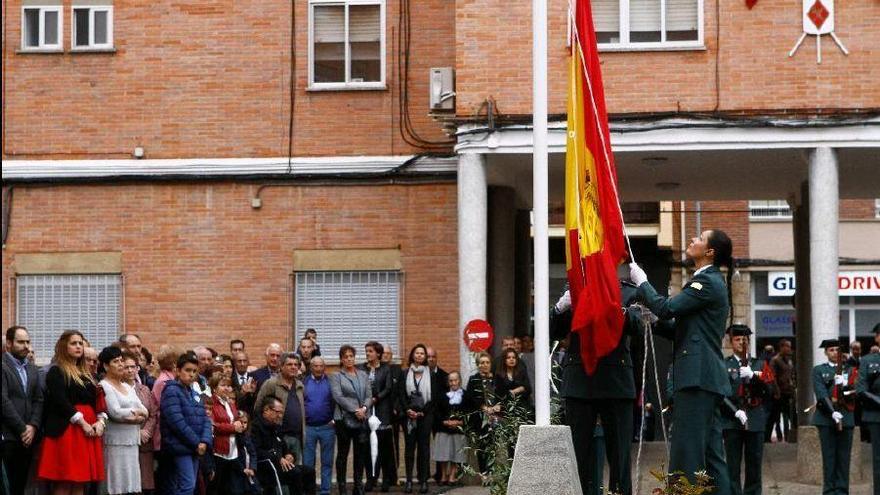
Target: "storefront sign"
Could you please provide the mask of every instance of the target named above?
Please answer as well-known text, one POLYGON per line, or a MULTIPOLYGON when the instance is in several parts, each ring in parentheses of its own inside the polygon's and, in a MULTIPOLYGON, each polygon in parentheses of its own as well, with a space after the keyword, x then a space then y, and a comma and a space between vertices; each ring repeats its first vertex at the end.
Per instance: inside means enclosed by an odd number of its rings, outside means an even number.
MULTIPOLYGON (((880 271, 846 271, 838 273, 838 296, 880 296, 880 271)), ((793 272, 768 272, 768 295, 772 297, 791 296, 795 294, 795 276, 793 272)))

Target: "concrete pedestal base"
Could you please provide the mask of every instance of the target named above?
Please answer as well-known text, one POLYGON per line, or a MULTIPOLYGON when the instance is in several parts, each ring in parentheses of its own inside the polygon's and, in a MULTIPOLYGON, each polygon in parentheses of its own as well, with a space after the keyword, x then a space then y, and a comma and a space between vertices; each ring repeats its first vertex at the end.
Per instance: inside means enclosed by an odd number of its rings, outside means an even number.
POLYGON ((529 495, 542 494, 565 495, 581 495, 582 491, 579 480, 576 460, 570 430, 568 426, 539 426, 527 425, 520 428, 514 459, 508 484, 508 495, 529 495))
MULTIPOLYGON (((822 458, 819 438, 816 427, 810 426, 800 426, 798 430, 797 457, 798 473, 798 482, 822 486, 822 458)), ((862 452, 859 428, 854 428, 853 445, 851 456, 850 473, 850 484, 855 484, 867 481, 863 476, 862 469, 862 452)))

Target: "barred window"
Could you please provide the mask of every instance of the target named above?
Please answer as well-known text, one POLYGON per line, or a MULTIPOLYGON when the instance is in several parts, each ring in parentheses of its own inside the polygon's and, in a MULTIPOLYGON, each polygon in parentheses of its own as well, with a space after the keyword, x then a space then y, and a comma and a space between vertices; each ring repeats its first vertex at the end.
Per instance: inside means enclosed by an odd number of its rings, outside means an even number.
POLYGON ((749 202, 749 216, 751 220, 772 219, 792 219, 792 212, 786 200, 753 200, 749 202))
POLYGON ((299 272, 295 274, 294 310, 295 314, 295 335, 298 341, 309 327, 317 331, 322 355, 329 363, 338 362, 338 350, 343 344, 355 346, 358 356, 362 356, 364 343, 374 340, 386 345, 390 344, 397 350, 400 328, 401 274, 396 271, 317 271, 313 272, 299 272))
POLYGON ((115 341, 122 330, 122 277, 118 275, 97 274, 93 275, 21 275, 16 278, 16 323, 28 327, 37 362, 41 364, 47 364, 53 356, 55 343, 63 331, 73 329, 81 331, 93 347, 100 349, 115 341))

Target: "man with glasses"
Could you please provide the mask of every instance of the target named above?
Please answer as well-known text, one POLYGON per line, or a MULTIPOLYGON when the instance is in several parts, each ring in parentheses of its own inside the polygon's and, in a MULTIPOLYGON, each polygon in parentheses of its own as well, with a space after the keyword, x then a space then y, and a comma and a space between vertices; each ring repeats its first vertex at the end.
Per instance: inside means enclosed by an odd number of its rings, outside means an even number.
POLYGON ((253 416, 253 409, 257 391, 256 382, 248 370, 250 364, 248 356, 245 352, 237 352, 232 355, 234 367, 232 377, 233 387, 236 394, 236 402, 238 409, 247 412, 249 416, 253 416))
POLYGON ((258 476, 263 487, 271 487, 276 485, 276 476, 278 483, 288 488, 290 495, 313 495, 315 491, 315 472, 312 468, 296 464, 298 460, 282 437, 280 429, 285 413, 285 407, 280 399, 271 395, 263 398, 260 416, 255 417, 252 426, 252 437, 258 460, 258 476))
POLYGON ((264 383, 257 394, 255 405, 261 411, 267 397, 272 396, 281 401, 283 412, 282 422, 280 424, 280 433, 291 451, 297 459, 298 464, 302 462, 302 454, 303 436, 305 428, 304 393, 303 385, 298 379, 301 364, 298 356, 293 353, 288 353, 283 356, 279 375, 269 379, 264 383))

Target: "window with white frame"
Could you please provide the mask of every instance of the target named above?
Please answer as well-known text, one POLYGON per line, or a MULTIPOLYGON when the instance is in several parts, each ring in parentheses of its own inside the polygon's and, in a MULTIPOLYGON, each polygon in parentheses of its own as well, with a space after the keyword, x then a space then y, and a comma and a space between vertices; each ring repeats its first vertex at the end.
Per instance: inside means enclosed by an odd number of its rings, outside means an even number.
POLYGON ((121 331, 123 295, 121 276, 112 274, 90 274, 86 275, 20 275, 16 277, 16 324, 28 327, 36 358, 39 363, 48 363, 54 352, 54 345, 63 331, 73 329, 81 331, 93 347, 100 349, 107 346, 117 339, 121 331))
POLYGON ((592 0, 593 19, 599 47, 606 49, 649 49, 700 48, 703 43, 703 0, 592 0))
POLYGON ((113 6, 72 6, 72 25, 71 36, 72 50, 108 49, 113 47, 113 6))
POLYGON ((22 6, 21 50, 62 50, 62 26, 63 22, 62 7, 58 6, 22 6))
POLYGON ((294 306, 295 332, 296 341, 302 337, 308 328, 315 328, 323 356, 330 362, 337 362, 339 348, 344 344, 352 345, 360 356, 366 342, 373 340, 397 349, 400 330, 401 274, 396 271, 318 271, 314 272, 299 272, 295 273, 294 306))
POLYGON ((311 0, 309 5, 310 49, 309 86, 314 89, 383 88, 385 80, 385 7, 384 0, 311 0))
POLYGON ((750 220, 768 220, 791 219, 792 213, 789 205, 786 200, 751 200, 749 203, 749 216, 750 220))

